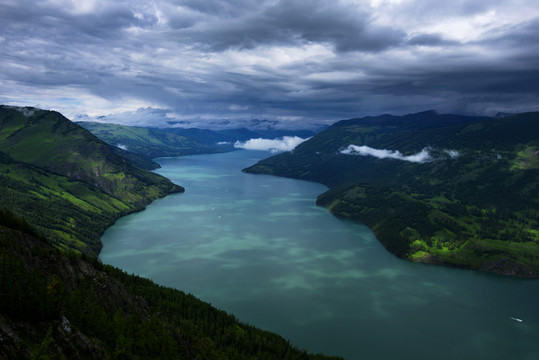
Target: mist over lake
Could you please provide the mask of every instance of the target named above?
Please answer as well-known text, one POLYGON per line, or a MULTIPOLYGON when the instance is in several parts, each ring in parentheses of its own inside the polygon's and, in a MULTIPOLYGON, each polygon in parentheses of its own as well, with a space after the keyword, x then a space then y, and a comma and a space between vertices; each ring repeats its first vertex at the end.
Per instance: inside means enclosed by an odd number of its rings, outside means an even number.
POLYGON ((373 358, 458 359, 532 359, 539 358, 539 308, 539 282, 532 280, 525 280, 451 268, 411 263, 397 258, 383 248, 369 229, 363 225, 335 218, 326 209, 315 206, 316 196, 327 189, 319 184, 271 176, 246 174, 239 171, 270 154, 266 152, 237 151, 221 154, 157 159, 162 167, 156 172, 185 187, 186 193, 170 195, 151 204, 144 211, 121 218, 103 236, 102 261, 151 279, 158 283, 188 292, 238 317, 241 321, 275 332, 290 340, 294 345, 309 351, 343 356, 347 359, 373 358))

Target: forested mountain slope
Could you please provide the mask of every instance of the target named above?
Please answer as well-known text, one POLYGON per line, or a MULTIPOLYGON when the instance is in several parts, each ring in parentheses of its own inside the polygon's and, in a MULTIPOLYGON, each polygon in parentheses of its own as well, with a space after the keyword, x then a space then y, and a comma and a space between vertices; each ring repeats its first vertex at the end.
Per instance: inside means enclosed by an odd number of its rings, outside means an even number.
POLYGON ((0 199, 2 208, 9 209, 23 218, 42 232, 59 247, 77 250, 96 256, 101 248, 99 238, 103 231, 122 215, 139 210, 155 199, 184 189, 163 177, 132 165, 130 161, 116 153, 110 146, 56 112, 36 109, 0 106, 0 199))
POLYGON ((297 147, 293 152, 283 153, 261 161, 244 171, 292 177, 320 182, 329 186, 330 190, 319 197, 318 203, 325 206, 337 215, 363 222, 371 228, 386 248, 398 256, 415 261, 445 264, 506 274, 537 278, 539 270, 539 113, 526 113, 493 119, 438 114, 432 111, 404 116, 384 116, 340 121, 297 147))

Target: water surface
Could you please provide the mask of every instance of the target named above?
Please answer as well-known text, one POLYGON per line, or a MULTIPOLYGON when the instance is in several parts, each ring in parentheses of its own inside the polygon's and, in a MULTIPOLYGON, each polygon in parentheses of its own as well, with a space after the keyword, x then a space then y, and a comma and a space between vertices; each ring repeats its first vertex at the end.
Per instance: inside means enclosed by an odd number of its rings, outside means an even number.
POLYGON ((319 184, 270 176, 246 174, 239 171, 270 154, 264 152, 239 151, 230 153, 157 159, 162 166, 157 172, 186 187, 186 192, 155 201, 145 211, 122 218, 103 235, 102 261, 151 279, 160 284, 181 289, 235 315, 242 321, 280 334, 297 346, 311 351, 343 356, 347 359, 539 359, 539 282, 443 267, 410 263, 394 257, 381 246, 370 230, 362 225, 337 219, 324 209, 315 206, 316 196, 327 189, 319 184))

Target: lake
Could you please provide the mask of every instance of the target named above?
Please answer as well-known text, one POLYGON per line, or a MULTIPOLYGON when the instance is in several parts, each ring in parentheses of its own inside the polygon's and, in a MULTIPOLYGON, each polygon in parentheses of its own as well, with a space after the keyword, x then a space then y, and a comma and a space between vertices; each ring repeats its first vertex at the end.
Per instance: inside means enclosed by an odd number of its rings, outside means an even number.
POLYGON ((187 189, 185 193, 171 195, 153 202, 146 210, 119 219, 102 237, 103 247, 100 257, 103 262, 151 279, 157 283, 180 289, 233 314, 243 322, 280 334, 296 346, 310 351, 342 356, 346 359, 539 359, 539 281, 514 278, 445 267, 412 263, 397 258, 384 249, 370 230, 363 225, 335 218, 326 209, 315 206, 316 197, 327 189, 320 184, 271 176, 241 173, 242 169, 272 154, 258 151, 237 151, 228 153, 156 159, 162 168, 155 171, 187 189))

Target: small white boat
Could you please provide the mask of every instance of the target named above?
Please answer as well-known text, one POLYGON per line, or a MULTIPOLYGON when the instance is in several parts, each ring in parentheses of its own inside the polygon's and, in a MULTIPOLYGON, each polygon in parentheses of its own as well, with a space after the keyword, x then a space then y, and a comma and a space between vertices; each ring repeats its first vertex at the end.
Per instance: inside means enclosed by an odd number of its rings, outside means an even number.
POLYGON ((523 320, 518 318, 512 317, 509 318, 511 319, 518 322, 523 322, 523 320))

